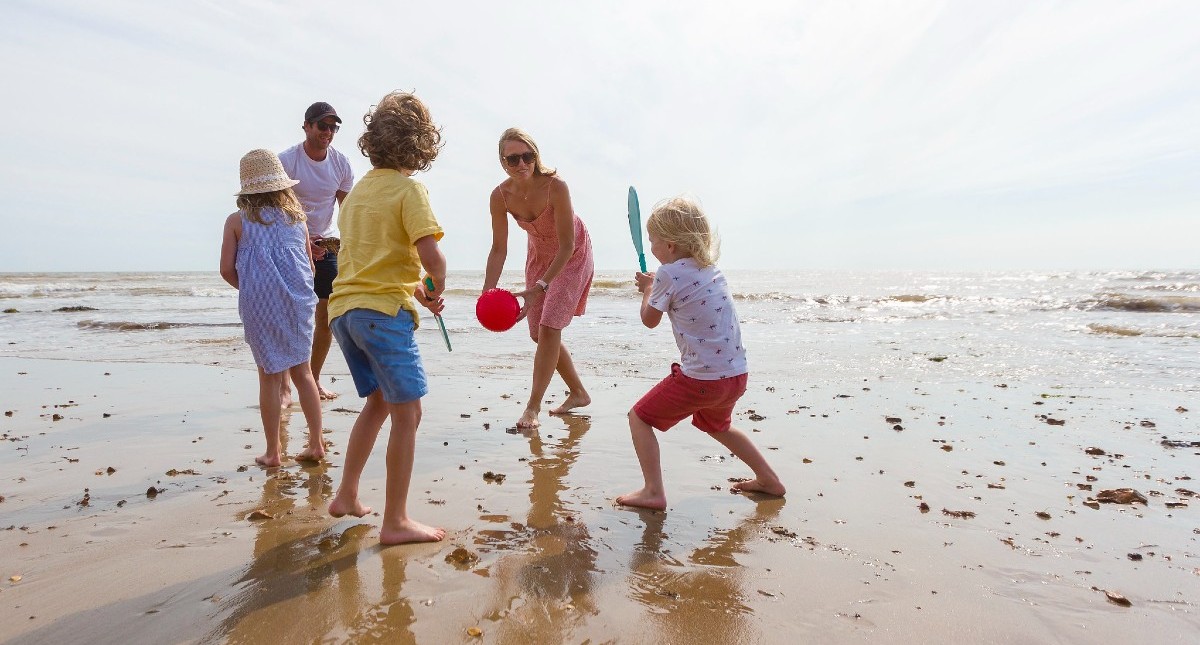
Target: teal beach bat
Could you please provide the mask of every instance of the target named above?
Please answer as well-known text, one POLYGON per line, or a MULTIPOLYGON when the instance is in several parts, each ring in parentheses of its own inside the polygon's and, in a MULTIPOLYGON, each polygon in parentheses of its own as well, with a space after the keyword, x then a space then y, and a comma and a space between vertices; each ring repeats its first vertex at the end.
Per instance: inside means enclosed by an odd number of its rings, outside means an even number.
MULTIPOLYGON (((453 351, 444 322, 440 314, 434 314, 444 340, 448 351, 453 351)), ((426 288, 430 291, 436 290, 432 277, 427 276, 424 281, 426 288)))
POLYGON ((639 203, 636 191, 633 186, 630 186, 628 196, 628 217, 631 234, 634 246, 638 255, 641 272, 646 274, 647 268, 643 248, 640 210, 639 203))

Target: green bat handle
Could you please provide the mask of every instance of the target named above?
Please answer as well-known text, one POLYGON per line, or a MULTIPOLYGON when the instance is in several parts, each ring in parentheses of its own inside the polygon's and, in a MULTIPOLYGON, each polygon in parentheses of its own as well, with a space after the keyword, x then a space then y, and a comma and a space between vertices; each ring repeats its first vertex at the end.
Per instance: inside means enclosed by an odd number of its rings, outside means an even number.
MULTIPOLYGON (((448 350, 452 352, 452 346, 443 320, 440 314, 435 314, 435 319, 438 324, 445 343, 448 350)), ((429 291, 435 290, 435 286, 431 276, 427 276, 424 280, 424 284, 429 291)), ((427 300, 432 300, 432 299, 427 296, 427 300)))

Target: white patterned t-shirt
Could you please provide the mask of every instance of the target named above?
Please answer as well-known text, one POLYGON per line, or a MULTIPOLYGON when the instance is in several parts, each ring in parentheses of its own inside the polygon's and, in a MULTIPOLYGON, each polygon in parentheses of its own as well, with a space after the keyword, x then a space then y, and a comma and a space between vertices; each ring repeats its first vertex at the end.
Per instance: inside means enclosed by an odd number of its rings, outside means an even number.
POLYGON ((714 380, 741 375, 748 372, 745 350, 742 345, 739 325, 726 279, 716 265, 700 268, 693 258, 684 258, 661 266, 655 274, 649 301, 650 306, 667 314, 671 322, 674 336, 681 353, 681 370, 687 376, 701 380, 714 380))

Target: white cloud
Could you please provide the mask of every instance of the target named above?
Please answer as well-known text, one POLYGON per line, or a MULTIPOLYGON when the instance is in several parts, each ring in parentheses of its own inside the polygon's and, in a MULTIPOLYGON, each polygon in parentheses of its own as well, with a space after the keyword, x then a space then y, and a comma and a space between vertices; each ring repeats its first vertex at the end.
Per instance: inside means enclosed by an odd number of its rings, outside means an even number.
MULTIPOLYGON (((1200 49, 1194 36, 1200 5, 1188 2, 856 2, 754 3, 734 11, 727 3, 451 3, 437 4, 273 2, 147 3, 11 2, 0 35, 0 56, 9 62, 1 116, 7 125, 0 183, 10 200, 0 212, 7 233, 24 241, 0 260, 0 270, 213 269, 220 224, 233 205, 238 157, 255 146, 281 149, 298 141, 302 110, 313 100, 330 100, 347 121, 334 144, 351 157, 359 176, 369 168, 354 146, 366 108, 391 88, 416 89, 444 128, 446 148, 424 180, 448 234, 443 244, 454 268, 481 268, 489 245, 487 193, 503 177, 493 152, 499 132, 512 124, 527 128, 570 184, 577 210, 590 226, 601 268, 633 266, 624 213, 626 187, 636 184, 646 209, 659 198, 685 192, 699 196, 725 235, 725 265, 812 268, 1197 266, 1189 241, 1199 236, 1200 179, 1200 49), (1007 229, 997 221, 1061 234, 1053 256, 1028 243, 1029 230, 1007 229), (1153 239, 1159 243, 1132 249, 1125 241, 1153 239)), ((509 267, 520 267, 524 240, 512 239, 509 267)))

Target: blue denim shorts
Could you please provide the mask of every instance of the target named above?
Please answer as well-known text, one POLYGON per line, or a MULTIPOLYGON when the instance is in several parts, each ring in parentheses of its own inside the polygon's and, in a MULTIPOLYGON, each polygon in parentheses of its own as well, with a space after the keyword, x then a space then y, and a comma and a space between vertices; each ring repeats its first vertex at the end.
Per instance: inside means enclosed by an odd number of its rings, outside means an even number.
POLYGON ((395 317, 374 310, 357 308, 340 315, 331 322, 332 331, 342 351, 359 395, 365 398, 378 389, 382 390, 384 400, 389 403, 404 403, 419 399, 429 391, 414 333, 415 325, 411 312, 401 309, 395 317))

